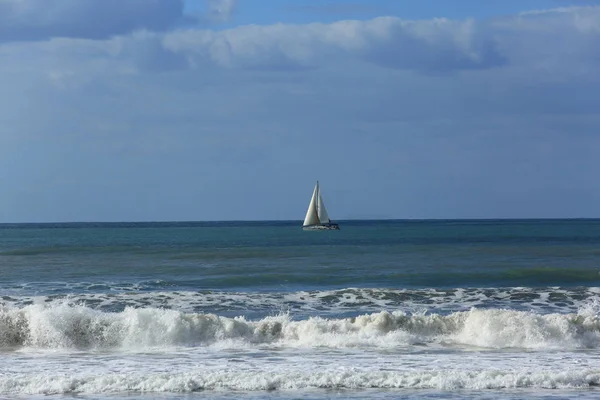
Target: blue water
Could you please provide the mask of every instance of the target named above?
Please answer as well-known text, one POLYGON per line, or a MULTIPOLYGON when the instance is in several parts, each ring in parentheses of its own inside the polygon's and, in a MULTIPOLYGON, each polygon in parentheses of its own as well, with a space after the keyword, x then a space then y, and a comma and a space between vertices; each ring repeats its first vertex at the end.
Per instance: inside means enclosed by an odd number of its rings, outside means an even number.
POLYGON ((600 220, 564 220, 340 221, 341 231, 303 232, 298 221, 266 222, 0 224, 0 354, 0 395, 71 395, 117 397, 124 393, 160 398, 209 391, 216 396, 328 398, 343 390, 342 397, 475 398, 483 393, 491 398, 600 395, 594 388, 600 384, 600 220))

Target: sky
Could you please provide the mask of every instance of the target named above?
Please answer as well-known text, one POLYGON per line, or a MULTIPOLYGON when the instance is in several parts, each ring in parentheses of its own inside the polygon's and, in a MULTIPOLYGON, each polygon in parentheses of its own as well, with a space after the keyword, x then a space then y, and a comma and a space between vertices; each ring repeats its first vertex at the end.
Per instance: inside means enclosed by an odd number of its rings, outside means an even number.
POLYGON ((419 0, 51 0, 0 0, 0 222, 243 220, 302 220, 317 179, 332 220, 367 218, 600 218, 600 1, 568 0, 419 0))

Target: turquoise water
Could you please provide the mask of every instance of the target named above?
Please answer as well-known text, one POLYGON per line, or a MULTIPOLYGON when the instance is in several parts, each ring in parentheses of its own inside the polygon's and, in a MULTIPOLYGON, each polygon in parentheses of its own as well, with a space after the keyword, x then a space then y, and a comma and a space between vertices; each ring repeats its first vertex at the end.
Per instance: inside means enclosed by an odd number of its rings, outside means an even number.
POLYGON ((484 393, 489 398, 561 396, 596 396, 600 378, 600 220, 444 220, 435 221, 340 221, 341 231, 303 232, 298 222, 129 223, 93 224, 0 224, 0 350, 0 395, 71 395, 116 397, 123 392, 157 399, 209 391, 215 396, 310 398, 347 397, 474 398, 484 393))
POLYGON ((108 224, 91 226, 87 224, 59 225, 5 225, 0 231, 0 252, 4 282, 32 283, 32 275, 48 281, 139 284, 145 288, 156 289, 162 286, 178 290, 193 289, 293 290, 353 287, 481 287, 567 285, 593 285, 600 282, 600 220, 551 221, 347 221, 340 232, 302 232, 296 223, 190 223, 108 224))

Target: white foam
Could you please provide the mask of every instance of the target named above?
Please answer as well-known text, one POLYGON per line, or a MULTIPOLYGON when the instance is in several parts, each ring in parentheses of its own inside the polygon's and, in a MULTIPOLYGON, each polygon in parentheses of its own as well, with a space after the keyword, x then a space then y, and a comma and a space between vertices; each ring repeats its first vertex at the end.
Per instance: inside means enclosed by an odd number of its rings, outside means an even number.
POLYGON ((102 393, 189 392, 204 390, 254 391, 277 390, 294 390, 311 388, 324 389, 361 389, 370 388, 393 389, 403 388, 420 389, 437 389, 447 391, 465 389, 493 389, 536 388, 545 389, 586 388, 600 385, 600 371, 585 369, 567 371, 563 370, 518 371, 500 370, 463 371, 451 369, 436 369, 417 371, 366 371, 354 368, 324 368, 317 370, 286 369, 261 371, 248 371, 236 369, 200 369, 188 372, 155 374, 129 373, 85 374, 64 375, 49 373, 33 375, 26 374, 0 375, 0 393, 12 395, 54 394, 77 393, 83 394, 102 393))
POLYGON ((390 348, 420 344, 452 346, 457 344, 484 348, 563 349, 600 348, 600 321, 597 307, 593 304, 576 314, 538 314, 533 312, 493 309, 456 312, 447 315, 382 311, 351 318, 334 318, 312 317, 296 321, 286 314, 250 321, 243 317, 229 318, 212 314, 192 313, 156 308, 127 308, 121 312, 105 312, 79 305, 54 302, 46 304, 33 304, 22 308, 6 306, 0 309, 0 348, 25 347, 55 349, 142 349, 178 346, 199 347, 228 345, 235 342, 237 347, 253 347, 259 345, 271 345, 291 347, 329 347, 334 348, 365 347, 390 348))

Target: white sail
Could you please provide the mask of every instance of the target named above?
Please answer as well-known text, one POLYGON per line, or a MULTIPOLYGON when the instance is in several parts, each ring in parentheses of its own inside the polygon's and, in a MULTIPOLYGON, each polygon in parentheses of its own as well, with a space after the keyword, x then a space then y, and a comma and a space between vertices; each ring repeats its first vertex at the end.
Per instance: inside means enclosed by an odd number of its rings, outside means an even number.
POLYGON ((330 223, 330 220, 326 209, 319 189, 318 193, 317 208, 317 212, 320 223, 325 224, 330 223))
POLYGON ((331 222, 329 217, 322 197, 320 191, 319 183, 317 180, 309 205, 303 225, 303 230, 339 230, 338 224, 331 222))
POLYGON ((304 226, 320 224, 319 216, 317 212, 317 208, 318 186, 318 181, 313 192, 305 218, 303 225, 304 226))

